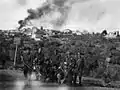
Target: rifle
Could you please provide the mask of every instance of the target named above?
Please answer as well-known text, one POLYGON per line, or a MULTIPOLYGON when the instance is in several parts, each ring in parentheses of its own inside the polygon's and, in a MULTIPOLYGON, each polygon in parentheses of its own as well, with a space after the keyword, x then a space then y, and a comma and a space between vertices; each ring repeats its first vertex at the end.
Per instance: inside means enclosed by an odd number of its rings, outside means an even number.
MULTIPOLYGON (((23 58, 23 56, 21 56, 21 58, 23 62, 23 64, 27 66, 29 69, 33 70, 35 69, 31 68, 28 64, 26 64, 23 58)), ((38 73, 40 72, 36 69, 34 70, 38 73)), ((33 59, 36 60, 38 58, 33 59)))

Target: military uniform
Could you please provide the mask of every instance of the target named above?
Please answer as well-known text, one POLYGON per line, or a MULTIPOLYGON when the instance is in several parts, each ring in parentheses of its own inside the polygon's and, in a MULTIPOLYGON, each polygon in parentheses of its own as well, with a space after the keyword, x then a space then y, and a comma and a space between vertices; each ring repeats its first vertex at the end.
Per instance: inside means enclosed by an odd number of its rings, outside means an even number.
POLYGON ((27 79, 27 75, 28 73, 31 74, 32 70, 32 65, 31 54, 29 53, 23 53, 22 57, 23 55, 24 68, 24 75, 27 79))

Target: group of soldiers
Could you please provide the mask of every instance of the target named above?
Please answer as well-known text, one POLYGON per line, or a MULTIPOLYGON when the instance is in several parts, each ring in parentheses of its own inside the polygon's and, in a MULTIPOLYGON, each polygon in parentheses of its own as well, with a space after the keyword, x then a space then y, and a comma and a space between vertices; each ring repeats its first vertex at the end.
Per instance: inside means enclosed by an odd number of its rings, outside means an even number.
POLYGON ((56 82, 60 84, 64 84, 63 83, 71 85, 76 85, 78 83, 80 86, 81 84, 81 79, 83 71, 84 65, 84 61, 83 57, 81 60, 80 55, 79 51, 77 54, 77 55, 72 56, 72 54, 70 57, 70 53, 66 53, 68 54, 66 56, 64 60, 60 54, 59 55, 56 61, 53 61, 49 58, 45 58, 44 54, 42 50, 42 48, 35 49, 33 50, 29 48, 24 48, 24 49, 21 55, 21 58, 24 64, 24 70, 23 68, 24 75, 27 79, 27 75, 33 73, 31 72, 35 72, 36 74, 37 80, 40 76, 42 80, 46 82, 56 82), (77 57, 77 61, 76 59, 77 57))
MULTIPOLYGON (((23 69, 23 73, 26 79, 27 77, 28 79, 28 75, 31 75, 33 71, 34 72, 36 73, 36 79, 41 79, 45 82, 55 82, 61 84, 66 83, 64 84, 75 85, 81 85, 81 79, 85 70, 84 71, 85 63, 85 59, 83 54, 83 57, 81 53, 76 51, 74 54, 72 51, 65 51, 64 49, 64 52, 57 50, 59 51, 54 51, 53 55, 51 54, 47 58, 46 53, 44 50, 45 47, 38 45, 39 47, 35 48, 25 47, 22 47, 20 50, 19 56, 20 54, 20 59, 24 66, 23 69)), ((2 53, 0 55, 1 58, 3 63, 3 66, 5 66, 5 60, 11 59, 10 58, 6 56, 5 50, 2 50, 2 53)), ((47 52, 49 53, 53 53, 51 52, 47 52)), ((93 65, 96 66, 96 65, 97 64, 93 65)))

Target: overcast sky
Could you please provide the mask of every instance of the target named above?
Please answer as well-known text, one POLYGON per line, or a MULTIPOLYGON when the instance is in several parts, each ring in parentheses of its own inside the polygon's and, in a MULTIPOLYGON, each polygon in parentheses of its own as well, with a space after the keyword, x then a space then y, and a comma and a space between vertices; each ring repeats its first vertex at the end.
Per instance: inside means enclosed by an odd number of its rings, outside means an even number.
POLYGON ((81 27, 81 28, 85 28, 90 30, 88 31, 101 31, 102 29, 106 29, 110 31, 119 30, 120 28, 120 0, 86 0, 86 2, 84 3, 78 3, 74 4, 72 10, 71 9, 71 14, 69 16, 67 27, 72 27, 74 29, 76 27, 82 26, 81 27))
MULTIPOLYGON (((66 23, 66 27, 73 28, 73 29, 77 27, 79 30, 79 28, 83 28, 90 29, 90 31, 94 31, 96 30, 101 31, 99 30, 104 29, 106 28, 110 30, 108 31, 113 31, 115 29, 120 29, 120 0, 86 0, 86 2, 82 3, 80 2, 73 4, 72 8, 69 14, 68 19, 66 23)), ((25 11, 29 8, 35 8, 41 5, 45 0, 0 0, 0 29, 9 29, 14 28, 18 26, 17 24, 18 20, 24 19, 27 15, 27 11, 25 11)))

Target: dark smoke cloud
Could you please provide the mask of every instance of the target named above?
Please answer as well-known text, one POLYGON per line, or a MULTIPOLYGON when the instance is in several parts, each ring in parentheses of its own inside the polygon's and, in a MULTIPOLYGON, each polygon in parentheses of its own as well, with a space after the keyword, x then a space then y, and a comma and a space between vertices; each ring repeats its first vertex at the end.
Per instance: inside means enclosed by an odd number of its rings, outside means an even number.
POLYGON ((41 16, 48 13, 52 10, 49 4, 46 5, 40 8, 34 9, 36 10, 32 9, 28 9, 27 11, 29 15, 28 16, 26 19, 29 20, 40 18, 41 16))
MULTIPOLYGON (((39 18, 43 15, 50 13, 52 11, 56 10, 56 8, 59 12, 64 13, 65 6, 64 8, 64 6, 65 0, 55 0, 51 2, 48 1, 46 5, 45 3, 42 7, 35 9, 37 10, 31 9, 29 9, 28 12, 29 15, 28 15, 27 19, 35 19, 39 18), (54 6, 55 7, 52 6, 53 4, 54 6)), ((66 1, 67 1, 68 0, 66 0, 66 1)))
POLYGON ((35 9, 29 9, 28 12, 29 15, 28 16, 25 20, 29 20, 40 19, 41 17, 46 15, 50 13, 55 11, 56 13, 56 11, 60 13, 61 14, 56 20, 52 20, 50 23, 54 26, 52 27, 60 27, 64 25, 65 24, 68 17, 69 11, 71 10, 72 6, 72 4, 79 2, 91 1, 89 0, 47 0, 47 1, 43 6, 38 8, 34 10, 35 9))
POLYGON ((31 9, 27 10, 28 14, 29 14, 28 17, 25 18, 25 20, 29 20, 38 19, 39 17, 39 19, 43 16, 55 11, 59 12, 60 14, 61 12, 61 15, 58 19, 51 21, 51 24, 53 24, 53 26, 59 26, 57 27, 62 26, 62 23, 63 25, 67 17, 68 12, 70 8, 69 6, 65 6, 65 3, 69 0, 51 0, 51 3, 50 1, 46 1, 48 2, 41 7, 34 10, 35 9, 31 9))

